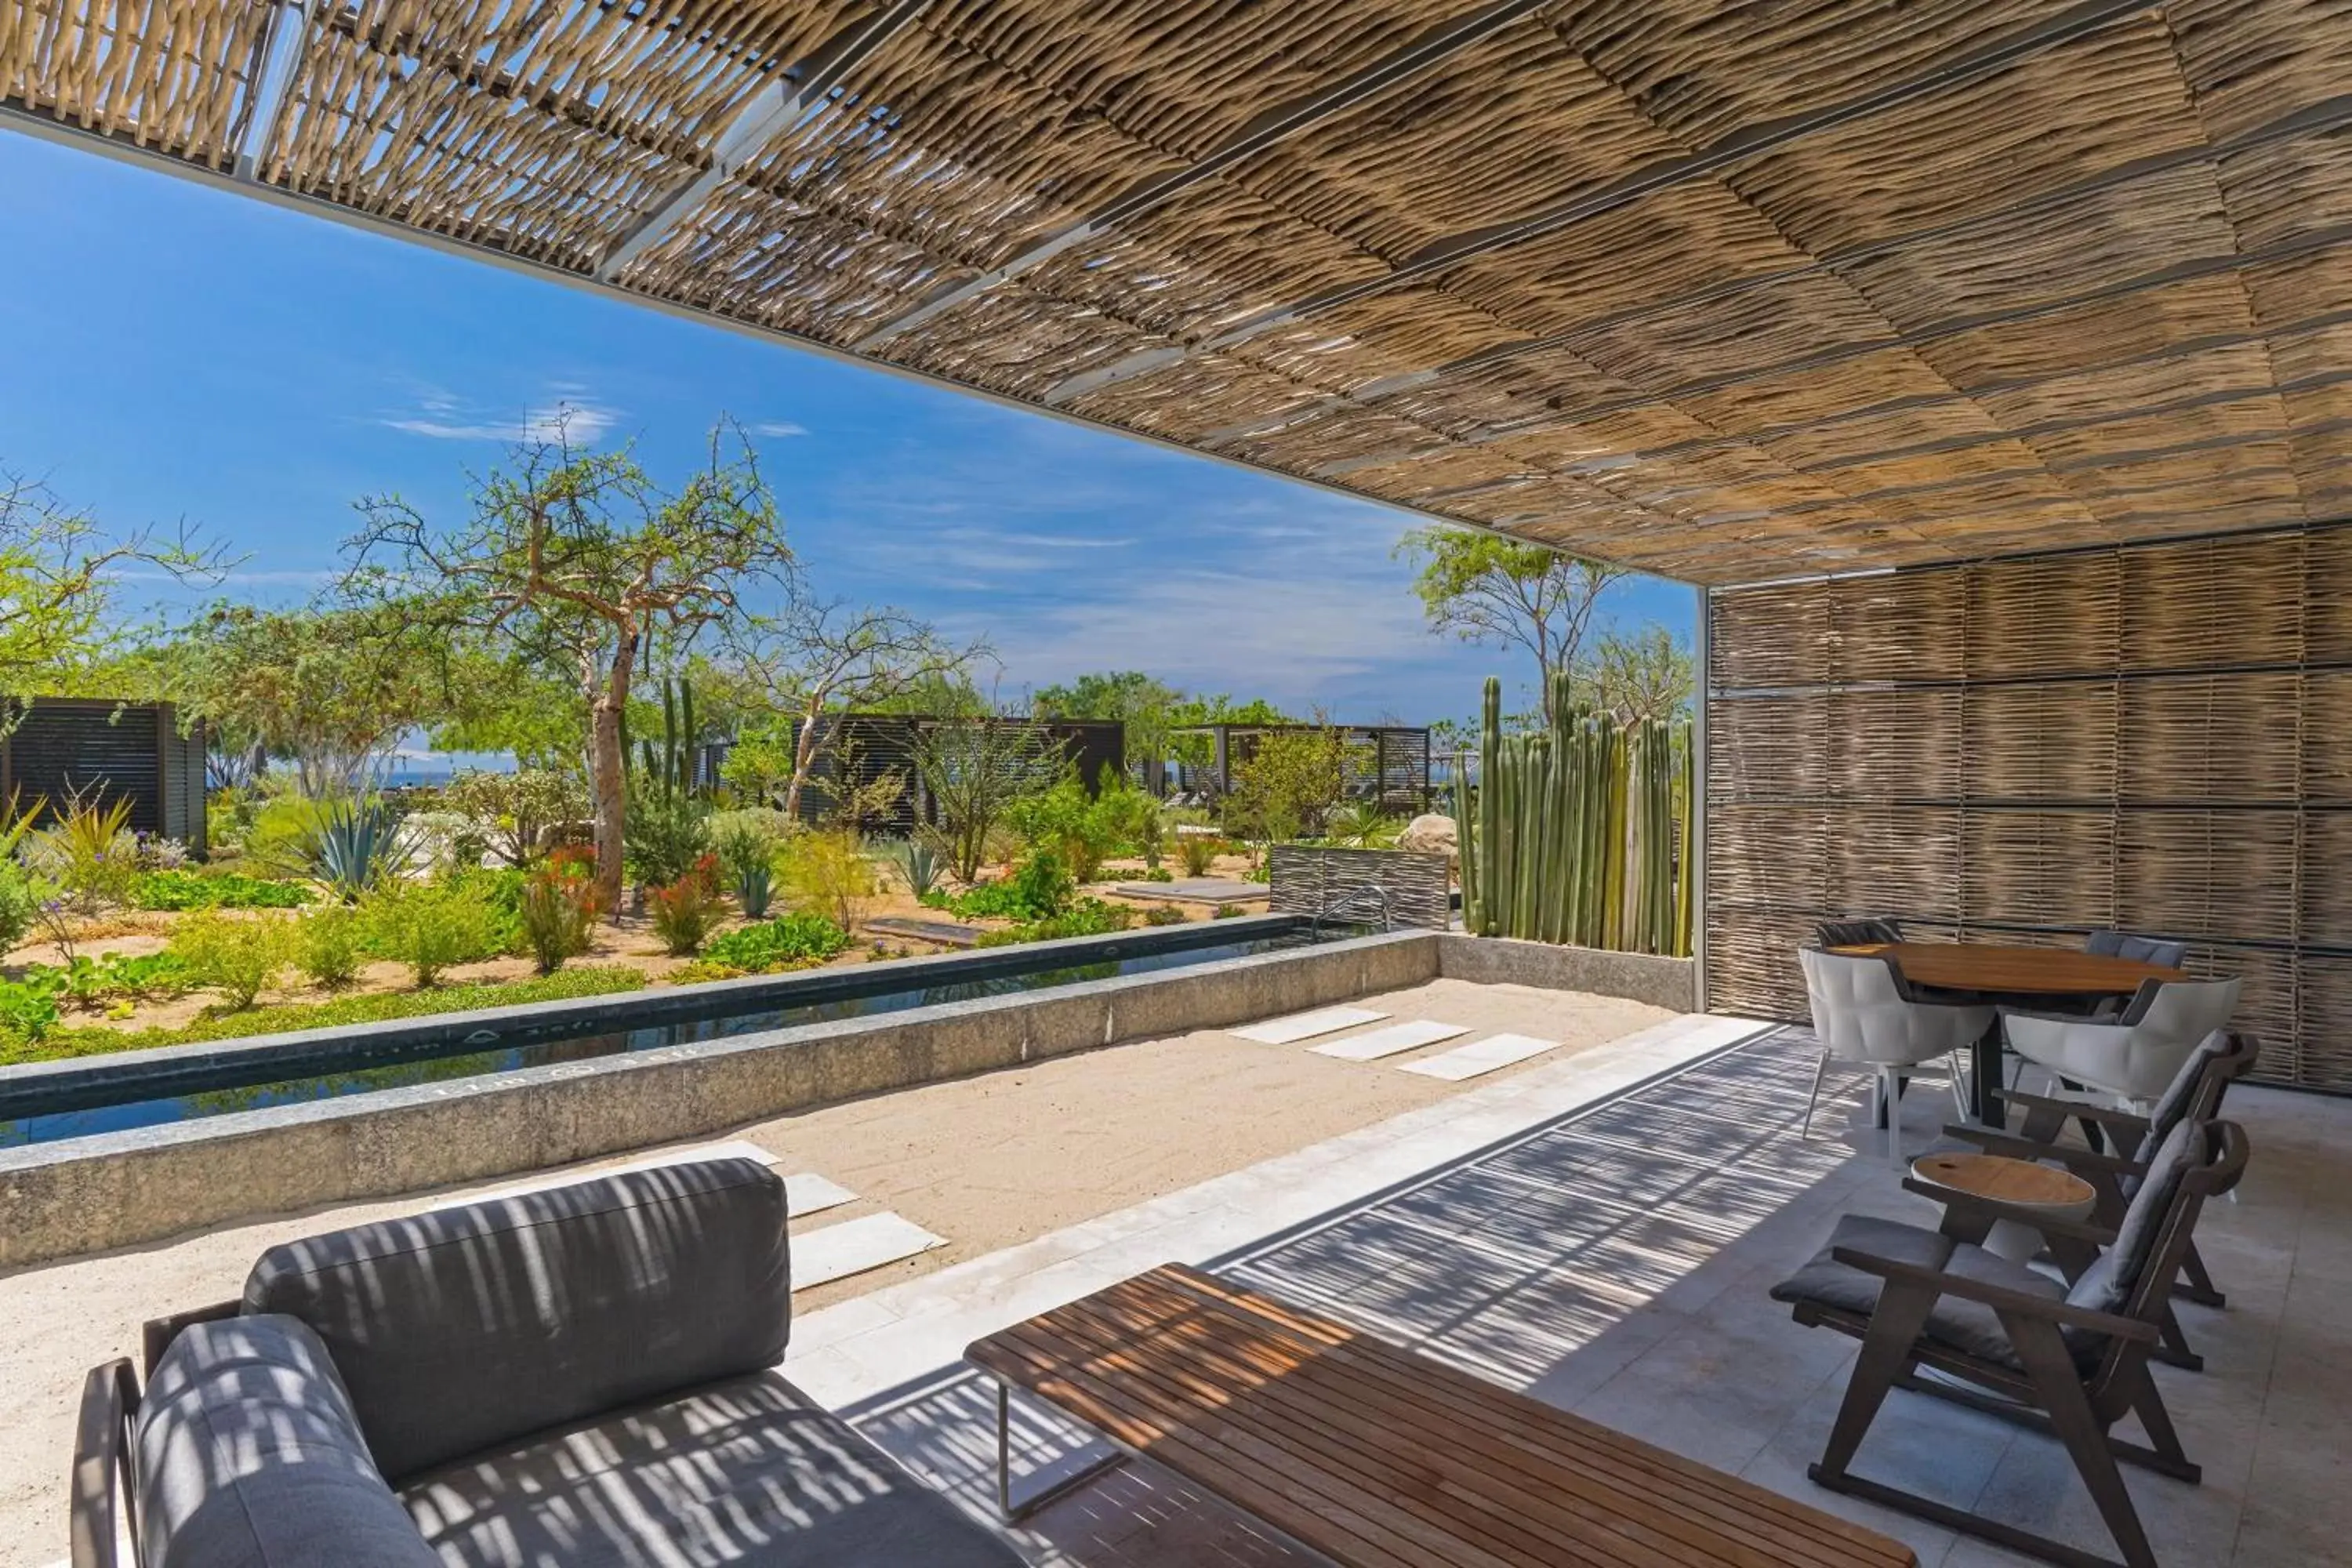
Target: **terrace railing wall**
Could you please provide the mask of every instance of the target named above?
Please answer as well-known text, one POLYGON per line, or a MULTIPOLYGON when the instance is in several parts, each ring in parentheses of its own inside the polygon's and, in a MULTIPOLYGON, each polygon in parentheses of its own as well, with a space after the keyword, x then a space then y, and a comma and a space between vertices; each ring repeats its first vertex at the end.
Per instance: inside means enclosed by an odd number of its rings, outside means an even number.
POLYGON ((2263 1037, 2266 1072, 2296 1085, 2352 1089, 2352 526, 2336 523, 1711 592, 1708 602, 1706 931, 1709 1006, 1801 1018, 1806 1002, 1794 952, 1819 916, 1891 915, 1921 936, 2074 944, 2092 928, 2117 927, 2189 939, 2192 971, 2245 977, 2242 1021, 2263 1037))

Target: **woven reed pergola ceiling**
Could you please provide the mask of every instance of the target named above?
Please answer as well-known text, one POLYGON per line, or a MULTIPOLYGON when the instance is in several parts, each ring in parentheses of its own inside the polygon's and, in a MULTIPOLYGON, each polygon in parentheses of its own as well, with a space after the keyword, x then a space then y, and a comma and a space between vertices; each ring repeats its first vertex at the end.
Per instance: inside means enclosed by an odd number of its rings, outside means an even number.
POLYGON ((1430 512, 1701 582, 1724 583, 2300 521, 2352 509, 2352 0, 2186 0, 2168 5, 1989 0, 0 0, 0 110, 17 126, 66 134, 885 363, 1430 512))

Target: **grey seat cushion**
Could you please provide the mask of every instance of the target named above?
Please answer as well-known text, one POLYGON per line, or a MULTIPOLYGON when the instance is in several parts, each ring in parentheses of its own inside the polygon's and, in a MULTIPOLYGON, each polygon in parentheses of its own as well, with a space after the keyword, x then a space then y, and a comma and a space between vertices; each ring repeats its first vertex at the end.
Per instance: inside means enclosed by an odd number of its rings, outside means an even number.
POLYGON ((265 1314, 191 1325, 181 1333, 158 1365, 142 1400, 135 1429, 141 1549, 145 1568, 436 1568, 440 1562, 374 1467, 347 1394, 322 1344, 299 1321, 265 1314))
POLYGON ((418 1527, 450 1568, 586 1568, 729 1564, 738 1568, 1019 1568, 1024 1561, 1003 1542, 911 1478, 835 1416, 814 1405, 779 1374, 769 1373, 720 1384, 443 1468, 405 1486, 403 1499, 418 1527))
MULTIPOLYGON (((2022 1265, 1950 1238, 1937 1231, 1867 1215, 1843 1215, 1828 1242, 1801 1269, 1771 1289, 1771 1298, 1788 1303, 1811 1302, 1867 1317, 1875 1309, 1883 1281, 1879 1277, 1836 1261, 1833 1250, 1844 1247, 2057 1301, 2067 1294, 2064 1285, 2022 1265)), ((1989 1306, 1946 1294, 1937 1299, 1922 1331, 1925 1337, 1971 1356, 2011 1367, 2021 1366, 1996 1314, 1989 1306)))
POLYGON ((651 1169, 337 1232, 272 1248, 255 1265, 243 1295, 247 1311, 290 1313, 317 1331, 342 1377, 379 1469, 395 1481, 433 1465, 610 1409, 778 1363, 785 1352, 791 1312, 786 1199, 781 1179, 751 1160, 723 1160, 651 1169))

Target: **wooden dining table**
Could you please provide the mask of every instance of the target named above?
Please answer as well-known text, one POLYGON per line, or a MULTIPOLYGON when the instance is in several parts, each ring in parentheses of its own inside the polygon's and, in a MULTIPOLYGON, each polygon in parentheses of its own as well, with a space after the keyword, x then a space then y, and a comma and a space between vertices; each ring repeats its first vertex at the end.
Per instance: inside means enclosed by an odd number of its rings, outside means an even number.
MULTIPOLYGON (((2147 980, 2176 981, 2188 978, 2179 969, 2063 948, 1973 942, 1905 942, 1843 946, 1832 950, 1844 954, 1885 954, 1910 985, 1934 989, 1961 1005, 2045 1008, 2069 1004, 2083 1009, 2102 1001, 2130 996, 2147 980)), ((1978 1121, 2000 1126, 2001 1028, 1997 1016, 1972 1045, 1971 1100, 1978 1121)))

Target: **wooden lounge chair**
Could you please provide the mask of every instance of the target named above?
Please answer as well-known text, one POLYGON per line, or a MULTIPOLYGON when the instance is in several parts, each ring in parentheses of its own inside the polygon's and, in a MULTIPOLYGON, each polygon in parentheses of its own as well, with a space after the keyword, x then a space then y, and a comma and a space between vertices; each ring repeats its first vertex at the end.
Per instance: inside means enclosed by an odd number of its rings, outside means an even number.
POLYGON ((1891 1389, 1901 1386, 2050 1432, 2062 1441, 2129 1568, 2157 1568, 2157 1560, 2116 1465, 2119 1458, 2194 1484, 2202 1473, 2187 1457, 2148 1370, 2174 1279, 2203 1201, 2235 1185, 2248 1155, 2244 1131, 2228 1121, 2197 1121, 2177 1126, 2149 1164, 2117 1230, 2052 1220, 1989 1201, 1951 1194, 1952 1209, 1985 1222, 2006 1216, 2039 1227, 2070 1268, 2071 1287, 1949 1235, 1866 1216, 1846 1215, 1822 1253, 1772 1291, 1804 1325, 1828 1327, 1863 1341, 1840 1411, 1821 1460, 1808 1471, 1816 1482, 2071 1568, 2115 1568, 2115 1563, 1995 1518, 1959 1509, 1852 1473, 1853 1459, 1891 1389), (2116 1437, 2112 1426, 2127 1413, 2137 1415, 2150 1446, 2116 1437), (2086 1248, 2105 1248, 2084 1264, 2086 1248))
MULTIPOLYGON (((1988 1153, 2036 1162, 2056 1162, 2088 1183, 2098 1195, 2091 1221, 2110 1230, 2119 1226, 2129 1202, 2146 1177, 2148 1163, 2177 1124, 2217 1117, 2230 1085, 2251 1071, 2259 1060, 2259 1042, 2250 1035, 2214 1031, 2201 1043, 2145 1120, 2129 1111, 2076 1100, 2002 1090, 2000 1099, 2025 1112, 2016 1131, 1960 1124, 1948 1125, 1945 1132, 1988 1153), (2066 1122, 2076 1121, 2103 1130, 2119 1153, 2060 1142, 2066 1122)), ((2192 1236, 2186 1247, 2173 1294, 2205 1307, 2226 1306, 2226 1296, 2215 1287, 2192 1236)), ((2202 1370, 2202 1360, 2189 1346, 2174 1313, 2168 1312, 2160 1359, 2190 1370, 2202 1370)))

